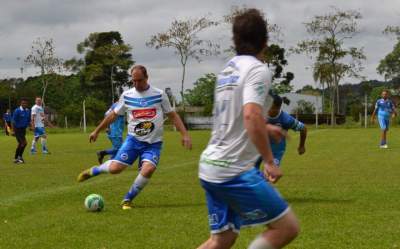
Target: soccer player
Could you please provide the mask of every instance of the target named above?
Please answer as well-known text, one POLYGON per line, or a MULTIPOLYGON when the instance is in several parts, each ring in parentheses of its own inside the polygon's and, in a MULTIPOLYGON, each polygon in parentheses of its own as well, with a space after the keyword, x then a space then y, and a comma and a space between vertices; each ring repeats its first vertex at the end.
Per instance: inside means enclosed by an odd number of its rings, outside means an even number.
POLYGON ((155 171, 159 161, 162 144, 164 113, 171 120, 182 136, 182 145, 188 149, 191 149, 192 145, 191 139, 182 121, 177 113, 172 109, 168 98, 163 91, 148 84, 148 76, 146 68, 140 65, 132 67, 131 74, 134 87, 126 91, 122 94, 118 103, 114 109, 99 125, 90 135, 89 142, 95 142, 98 136, 99 132, 107 127, 118 118, 118 116, 127 113, 128 117, 128 134, 123 144, 114 159, 108 161, 97 167, 93 167, 82 172, 78 177, 78 181, 80 182, 103 173, 117 174, 121 172, 139 158, 139 173, 129 190, 122 201, 122 209, 131 209, 132 201, 144 188, 155 171))
POLYGON ((205 191, 209 215, 208 219, 211 232, 210 238, 201 245, 198 249, 222 249, 231 248, 234 244, 242 224, 250 225, 267 224, 268 228, 252 241, 248 249, 275 249, 282 248, 298 235, 299 227, 298 222, 294 214, 280 195, 260 174, 258 170, 254 167, 260 153, 265 163, 264 173, 271 183, 275 183, 282 175, 279 167, 274 162, 265 125, 265 115, 268 110, 268 93, 272 76, 267 67, 262 62, 267 40, 267 25, 263 17, 257 9, 250 9, 236 16, 233 22, 233 40, 237 55, 230 60, 218 75, 215 92, 214 113, 214 122, 210 142, 200 157, 199 168, 199 175, 201 184, 205 191))
POLYGON ((10 110, 11 109, 7 109, 5 113, 3 115, 4 126, 5 132, 6 135, 9 136, 12 130, 11 126, 12 116, 10 110))
MULTIPOLYGON (((281 127, 286 132, 290 129, 300 132, 300 139, 298 149, 298 154, 300 155, 304 154, 306 150, 305 145, 307 134, 307 130, 304 124, 293 117, 289 114, 281 110, 283 99, 277 95, 273 95, 273 103, 271 107, 268 112, 267 124, 281 127)), ((274 158, 274 163, 279 167, 284 154, 286 150, 286 140, 284 136, 280 141, 275 141, 274 139, 270 139, 271 148, 274 158)), ((259 158, 256 164, 256 167, 259 168, 263 158, 259 158)))
POLYGON ((39 96, 35 100, 35 104, 31 109, 31 125, 32 129, 34 132, 34 137, 32 141, 31 152, 31 154, 36 154, 36 144, 40 137, 40 140, 42 148, 42 153, 44 154, 48 154, 49 152, 47 146, 47 136, 45 132, 45 122, 50 125, 52 124, 46 119, 43 106, 42 100, 39 96))
POLYGON ((381 137, 380 148, 388 148, 387 141, 387 132, 389 128, 390 121, 390 117, 394 118, 396 115, 395 107, 392 101, 387 97, 389 97, 389 93, 387 90, 383 90, 381 94, 382 98, 377 100, 374 111, 373 112, 371 118, 373 124, 374 122, 376 114, 377 112, 378 116, 378 120, 381 130, 381 137))
MULTIPOLYGON (((111 155, 110 159, 113 159, 116 154, 121 146, 122 146, 123 138, 123 133, 125 124, 125 120, 124 115, 118 115, 118 118, 112 123, 110 125, 107 129, 107 135, 112 144, 112 148, 110 149, 99 151, 97 153, 99 164, 102 164, 103 160, 106 155, 111 155)), ((117 105, 116 101, 105 114, 105 116, 106 116, 114 110, 117 105)))
POLYGON ((29 127, 31 120, 31 116, 30 111, 28 107, 28 101, 26 98, 22 98, 20 102, 20 106, 14 110, 12 117, 12 126, 16 139, 18 143, 15 154, 14 163, 19 164, 24 163, 23 155, 25 148, 27 144, 26 137, 26 128, 29 127))

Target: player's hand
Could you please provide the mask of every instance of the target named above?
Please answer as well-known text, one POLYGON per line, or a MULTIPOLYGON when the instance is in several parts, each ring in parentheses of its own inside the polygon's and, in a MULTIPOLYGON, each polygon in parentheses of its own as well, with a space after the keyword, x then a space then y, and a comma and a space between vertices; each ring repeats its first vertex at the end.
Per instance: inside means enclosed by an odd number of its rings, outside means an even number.
POLYGON ((183 146, 187 149, 191 150, 192 148, 192 144, 191 137, 188 135, 184 135, 182 138, 182 146, 183 146))
POLYGON ((265 163, 264 172, 265 177, 267 178, 269 182, 274 183, 276 183, 282 176, 283 175, 281 170, 278 166, 273 163, 269 164, 265 163))
POLYGON ((95 131, 91 133, 89 137, 89 142, 91 143, 96 141, 98 136, 98 133, 95 131))
POLYGON ((274 142, 278 143, 287 136, 287 132, 283 129, 281 127, 274 125, 268 124, 266 125, 269 136, 274 140, 274 142))
POLYGON ((304 146, 300 146, 302 147, 298 147, 298 153, 299 155, 303 155, 304 154, 306 150, 304 146))

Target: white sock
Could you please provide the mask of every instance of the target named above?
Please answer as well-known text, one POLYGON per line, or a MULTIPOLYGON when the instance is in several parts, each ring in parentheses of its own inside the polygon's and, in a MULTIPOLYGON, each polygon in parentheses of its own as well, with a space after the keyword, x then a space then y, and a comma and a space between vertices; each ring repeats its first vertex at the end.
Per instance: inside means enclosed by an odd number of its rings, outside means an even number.
POLYGON ((131 187, 128 192, 125 196, 124 200, 130 200, 130 201, 136 197, 142 190, 147 184, 149 180, 150 179, 143 176, 143 175, 139 173, 131 187))
POLYGON ((32 141, 31 151, 32 150, 36 150, 36 141, 35 137, 32 141))
POLYGON ((260 235, 261 236, 257 236, 256 239, 253 240, 249 246, 248 249, 275 249, 275 248, 271 246, 271 245, 264 237, 260 235))
POLYGON ((41 139, 42 151, 47 151, 47 139, 42 137, 41 139))

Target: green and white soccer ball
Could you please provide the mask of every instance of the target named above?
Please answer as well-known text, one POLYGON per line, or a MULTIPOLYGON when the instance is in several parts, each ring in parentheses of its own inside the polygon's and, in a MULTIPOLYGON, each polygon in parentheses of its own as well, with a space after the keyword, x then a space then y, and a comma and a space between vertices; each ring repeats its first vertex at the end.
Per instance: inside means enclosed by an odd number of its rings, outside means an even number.
POLYGON ((102 196, 97 194, 89 194, 91 195, 87 196, 84 203, 87 210, 93 212, 101 211, 104 207, 104 200, 102 196))

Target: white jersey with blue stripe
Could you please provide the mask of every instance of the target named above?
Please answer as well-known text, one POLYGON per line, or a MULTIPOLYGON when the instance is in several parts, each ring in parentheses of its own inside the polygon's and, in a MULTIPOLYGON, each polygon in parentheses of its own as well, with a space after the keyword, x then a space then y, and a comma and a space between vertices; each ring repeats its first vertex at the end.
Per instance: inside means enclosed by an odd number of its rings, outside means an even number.
POLYGON ((114 112, 122 116, 126 111, 128 120, 128 133, 140 141, 149 143, 153 143, 162 141, 163 132, 164 114, 173 111, 168 98, 163 90, 150 86, 147 90, 140 92, 133 88, 123 92, 117 105, 114 110, 114 112))
POLYGON ((200 159, 199 176, 202 180, 209 182, 219 183, 227 181, 253 168, 259 156, 259 154, 255 146, 251 141, 244 126, 243 117, 243 106, 249 103, 254 103, 260 105, 263 109, 263 113, 267 113, 272 100, 268 94, 271 83, 272 76, 266 65, 253 56, 234 56, 227 64, 223 70, 219 73, 215 90, 215 96, 213 116, 213 128, 210 141, 207 147, 203 152, 200 159))
POLYGON ((31 114, 33 118, 34 116, 34 124, 35 128, 43 128, 44 126, 44 121, 45 117, 44 108, 41 106, 35 104, 31 109, 31 114))

